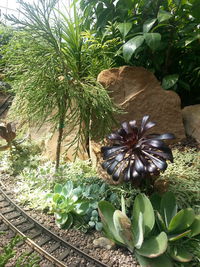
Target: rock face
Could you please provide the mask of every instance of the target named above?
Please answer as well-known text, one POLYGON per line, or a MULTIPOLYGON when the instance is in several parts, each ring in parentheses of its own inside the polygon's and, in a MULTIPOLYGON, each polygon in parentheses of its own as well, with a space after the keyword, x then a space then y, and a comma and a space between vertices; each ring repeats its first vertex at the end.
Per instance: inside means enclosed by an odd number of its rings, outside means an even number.
POLYGON ((124 67, 110 69, 102 71, 98 77, 98 81, 109 90, 111 96, 115 104, 124 109, 125 114, 120 114, 116 116, 117 121, 121 122, 135 119, 140 122, 142 117, 145 115, 150 115, 150 120, 156 122, 156 126, 152 129, 154 133, 161 133, 170 132, 175 134, 176 138, 176 142, 181 139, 185 138, 184 128, 183 126, 181 110, 181 102, 179 96, 175 92, 162 89, 159 82, 152 73, 141 67, 136 67, 122 66, 124 67))
POLYGON ((186 134, 196 139, 197 142, 200 143, 200 104, 196 104, 198 105, 187 106, 182 110, 183 120, 186 134))
MULTIPOLYGON (((56 132, 52 133, 52 126, 50 123, 46 123, 38 130, 37 128, 33 127, 30 128, 30 138, 34 141, 38 143, 42 148, 43 146, 43 155, 48 158, 52 160, 56 160, 56 148, 57 144, 58 132, 56 132)), ((61 145, 61 153, 66 161, 72 161, 74 160, 74 156, 75 150, 76 145, 71 147, 67 152, 66 154, 66 151, 68 143, 74 139, 76 133, 76 129, 74 129, 74 131, 65 137, 61 145)), ((88 159, 88 157, 87 153, 82 145, 81 144, 80 145, 79 144, 80 150, 77 155, 80 159, 84 160, 88 159)))

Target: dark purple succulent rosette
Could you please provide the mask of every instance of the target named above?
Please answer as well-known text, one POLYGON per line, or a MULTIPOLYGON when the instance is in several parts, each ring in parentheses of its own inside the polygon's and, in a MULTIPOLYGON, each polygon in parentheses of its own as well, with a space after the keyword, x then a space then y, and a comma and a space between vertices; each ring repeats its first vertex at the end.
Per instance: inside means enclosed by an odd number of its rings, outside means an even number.
POLYGON ((120 177, 125 181, 132 181, 147 177, 156 176, 160 174, 160 172, 166 170, 167 166, 166 160, 173 162, 173 157, 171 149, 167 146, 163 140, 174 139, 175 137, 172 133, 158 134, 152 134, 146 135, 146 131, 156 125, 156 123, 149 121, 149 116, 147 115, 143 117, 140 127, 137 126, 136 119, 128 122, 124 122, 121 124, 122 128, 108 136, 108 139, 112 142, 113 146, 105 146, 101 148, 103 155, 103 159, 105 160, 102 165, 103 168, 106 169, 108 174, 111 175, 113 180, 118 181, 120 177))

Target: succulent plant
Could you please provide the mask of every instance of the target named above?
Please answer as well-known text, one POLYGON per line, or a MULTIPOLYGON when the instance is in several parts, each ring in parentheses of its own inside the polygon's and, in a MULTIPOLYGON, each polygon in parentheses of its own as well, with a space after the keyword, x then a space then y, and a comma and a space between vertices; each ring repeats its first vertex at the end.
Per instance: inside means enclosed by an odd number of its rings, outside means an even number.
POLYGON ((8 123, 4 125, 0 125, 0 137, 1 137, 6 140, 7 143, 9 143, 13 141, 15 139, 16 135, 16 130, 15 123, 11 122, 12 123, 8 123))
POLYGON ((146 131, 155 126, 154 122, 149 121, 149 116, 147 115, 143 117, 140 126, 137 126, 136 119, 128 122, 124 122, 121 124, 122 128, 108 136, 108 139, 112 142, 112 146, 106 146, 102 147, 103 159, 105 160, 102 165, 103 168, 106 169, 108 174, 111 175, 113 180, 118 181, 121 177, 125 181, 139 181, 143 178, 150 178, 153 176, 158 176, 160 173, 160 171, 164 171, 167 167, 167 160, 173 162, 173 156, 171 150, 165 143, 163 140, 174 139, 175 137, 172 133, 158 134, 146 134, 146 131))
POLYGON ((193 208, 188 208, 182 209, 178 211, 175 197, 172 192, 167 192, 161 197, 157 194, 151 195, 151 201, 153 205, 156 212, 156 221, 159 229, 158 232, 163 231, 167 234, 168 238, 168 253, 175 261, 182 262, 190 262, 194 256, 183 246, 183 242, 180 243, 180 239, 191 239, 196 236, 200 234, 200 215, 195 215, 193 208))
POLYGON ((128 218, 125 212, 125 204, 122 200, 122 211, 116 210, 112 204, 106 201, 100 201, 98 207, 100 217, 102 221, 104 234, 111 240, 117 244, 123 246, 127 247, 129 251, 134 252, 139 262, 142 267, 152 266, 163 266, 170 267, 172 266, 171 261, 165 254, 168 245, 167 234, 163 231, 155 235, 153 232, 153 230, 155 223, 154 211, 150 201, 144 194, 139 194, 135 199, 133 207, 132 218, 128 218))

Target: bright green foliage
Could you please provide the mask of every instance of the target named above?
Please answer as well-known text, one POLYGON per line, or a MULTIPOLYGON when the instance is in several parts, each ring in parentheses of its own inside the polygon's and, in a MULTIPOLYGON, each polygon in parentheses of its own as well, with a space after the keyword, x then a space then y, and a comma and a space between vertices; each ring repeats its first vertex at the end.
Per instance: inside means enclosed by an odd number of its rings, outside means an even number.
POLYGON ((50 212, 54 212, 56 225, 60 227, 61 228, 69 228, 72 226, 73 222, 78 215, 85 215, 87 211, 89 208, 89 202, 85 201, 86 200, 79 199, 80 195, 80 192, 81 188, 77 188, 76 190, 73 189, 73 185, 72 182, 67 182, 62 188, 62 185, 58 184, 57 183, 54 187, 54 193, 50 194, 47 195, 47 199, 50 203, 50 212))
MULTIPOLYGON (((115 210, 114 206, 110 203, 106 201, 100 201, 98 206, 99 212, 103 225, 103 230, 106 236, 113 241, 120 245, 128 248, 132 252, 134 251, 138 256, 138 260, 141 266, 156 266, 158 261, 161 265, 162 260, 167 257, 163 255, 167 249, 167 244, 168 242, 166 233, 164 231, 160 232, 157 236, 154 235, 152 230, 155 222, 154 213, 153 209, 149 200, 144 194, 139 194, 135 199, 133 207, 133 214, 132 219, 129 219, 125 213, 119 210, 115 210), (148 214, 146 213, 148 208, 148 214), (135 215, 138 218, 134 218, 135 215)), ((172 265, 166 265, 167 267, 172 265)))
POLYGON ((106 90, 96 80, 96 76, 102 69, 110 66, 111 59, 106 60, 106 54, 98 53, 101 48, 101 44, 92 42, 83 35, 82 22, 75 5, 73 6, 74 12, 72 17, 56 12, 55 7, 57 0, 40 0, 36 3, 30 4, 20 0, 20 10, 23 11, 25 17, 20 20, 14 16, 9 18, 15 23, 20 26, 20 30, 16 32, 14 36, 3 50, 6 63, 7 73, 10 81, 13 87, 12 91, 16 96, 14 103, 12 107, 13 115, 19 117, 24 121, 34 123, 38 128, 45 122, 50 121, 52 124, 52 131, 57 129, 59 133, 57 142, 56 161, 56 169, 58 169, 60 158, 60 151, 61 143, 65 135, 68 135, 72 130, 76 131, 74 138, 68 145, 68 148, 76 143, 76 155, 81 143, 87 146, 90 138, 103 138, 110 128, 114 121, 113 114, 117 109, 113 104, 106 90))
POLYGON ((179 240, 185 238, 191 238, 200 234, 200 215, 195 215, 193 208, 188 208, 177 211, 177 207, 175 198, 173 192, 168 192, 163 195, 163 197, 159 199, 158 197, 152 196, 152 202, 155 208, 157 217, 157 224, 160 231, 165 231, 168 237, 169 243, 168 254, 175 260, 181 262, 188 262, 192 260, 193 255, 186 250, 185 248, 180 246, 179 240), (157 202, 155 207, 154 203, 157 202))
POLYGON ((161 0, 118 0, 114 1, 104 0, 99 1, 91 0, 80 0, 81 6, 85 19, 85 27, 95 30, 97 36, 103 36, 103 40, 111 40, 119 37, 122 43, 117 45, 115 51, 115 62, 117 66, 127 64, 131 65, 142 66, 152 71, 161 82, 164 89, 172 89, 179 93, 184 104, 190 104, 199 103, 200 99, 199 89, 200 73, 200 53, 199 45, 200 31, 199 27, 200 19, 200 0, 161 0))
POLYGON ((97 208, 98 200, 102 198, 103 192, 106 188, 105 189, 105 184, 100 185, 96 184, 92 184, 88 186, 80 185, 78 187, 74 187, 73 181, 69 181, 63 186, 60 184, 56 184, 54 187, 54 193, 50 193, 46 195, 47 202, 47 206, 50 208, 50 212, 53 212, 55 217, 55 221, 58 227, 63 228, 69 228, 73 226, 81 228, 86 231, 88 228, 95 227, 96 230, 101 230, 102 226, 98 219, 98 214, 96 210, 97 208))
POLYGON ((193 149, 186 149, 183 151, 173 150, 174 160, 173 164, 169 163, 166 171, 160 175, 160 179, 169 182, 169 191, 173 192, 176 197, 176 200, 179 208, 184 209, 182 208, 192 207, 196 213, 200 214, 200 189, 199 191, 200 185, 200 162, 199 160, 200 156, 200 152, 193 149))
MULTIPOLYGON (((24 238, 20 236, 16 235, 15 237, 11 239, 11 240, 7 245, 3 247, 3 250, 0 256, 0 266, 3 267, 7 266, 9 264, 9 260, 13 258, 15 256, 16 252, 16 247, 19 242, 23 241, 24 238)), ((15 267, 22 267, 20 266, 27 267, 39 267, 38 261, 39 263, 39 257, 34 254, 29 255, 25 255, 27 254, 25 253, 21 255, 16 261, 15 267)))

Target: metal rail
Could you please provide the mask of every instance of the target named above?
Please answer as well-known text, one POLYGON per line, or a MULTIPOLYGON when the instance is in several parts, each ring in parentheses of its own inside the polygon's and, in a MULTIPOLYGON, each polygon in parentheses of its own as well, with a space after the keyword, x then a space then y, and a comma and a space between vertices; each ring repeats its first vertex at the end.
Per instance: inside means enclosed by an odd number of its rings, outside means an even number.
MULTIPOLYGON (((67 248, 67 250, 71 250, 79 256, 89 262, 93 264, 93 266, 103 267, 107 267, 109 266, 92 257, 83 251, 74 246, 68 242, 61 238, 31 217, 22 209, 10 199, 10 198, 0 187, 0 195, 3 196, 4 200, 2 201, 7 201, 10 205, 6 205, 1 208, 0 209, 0 215, 2 219, 5 223, 7 225, 15 232, 24 237, 25 237, 25 242, 35 249, 34 250, 41 254, 44 257, 50 261, 57 266, 61 267, 66 266, 62 260, 63 260, 68 257, 70 253, 66 253, 66 256, 60 260, 61 259, 57 259, 49 253, 40 247, 43 245, 40 245, 36 244, 33 240, 29 238, 24 234, 25 230, 23 232, 18 229, 18 227, 21 223, 20 222, 16 225, 17 224, 13 225, 13 223, 9 221, 9 219, 5 217, 5 214, 9 214, 9 213, 14 211, 19 213, 19 217, 21 216, 26 219, 25 221, 21 220, 24 222, 27 221, 31 224, 29 225, 31 229, 35 229, 39 232, 35 236, 39 235, 44 234, 48 237, 49 237, 49 241, 56 241, 57 248, 62 247, 67 248), (4 207, 8 208, 10 206, 13 208, 5 212, 1 212, 1 209, 6 208, 4 207)), ((44 242, 45 245, 48 242, 44 242)))

